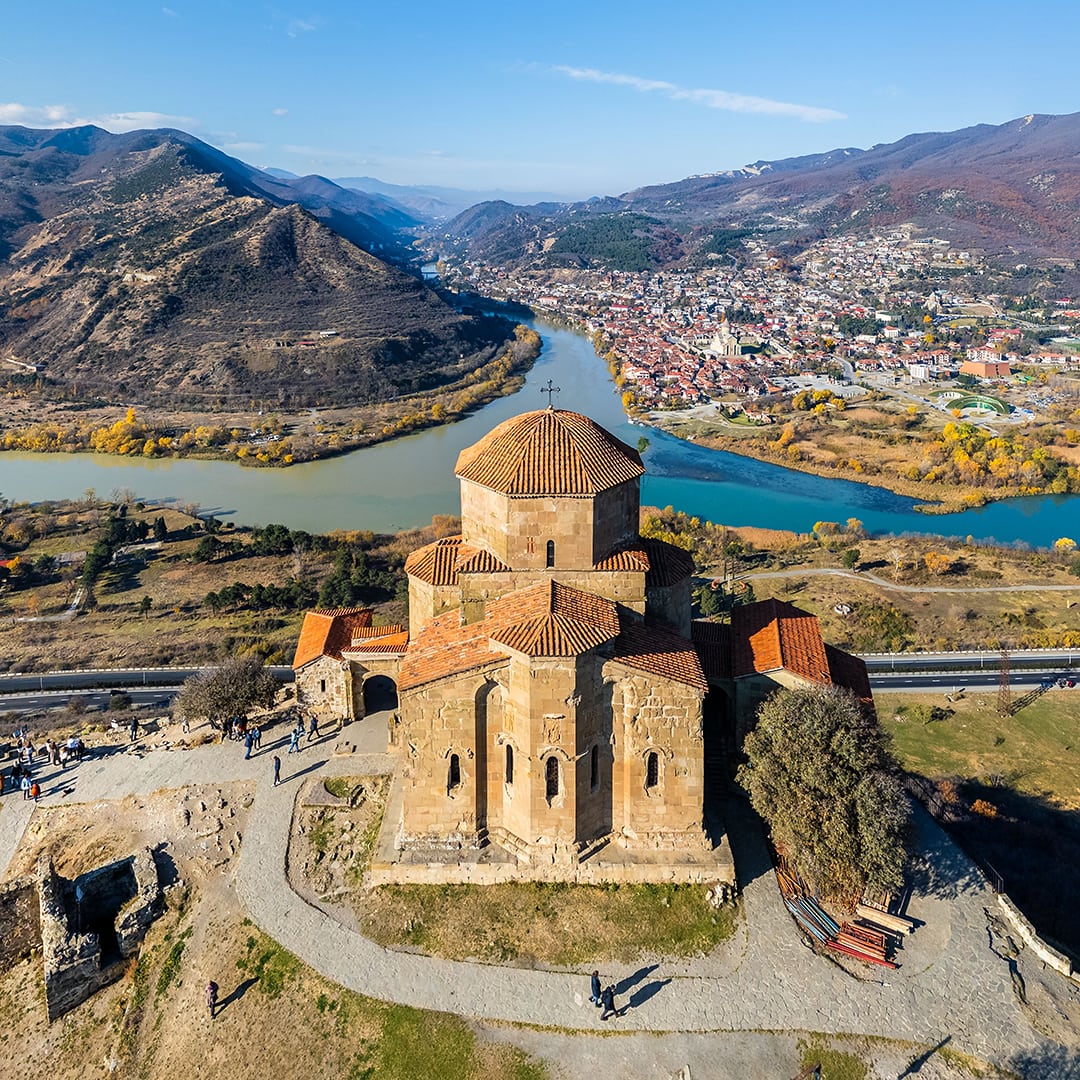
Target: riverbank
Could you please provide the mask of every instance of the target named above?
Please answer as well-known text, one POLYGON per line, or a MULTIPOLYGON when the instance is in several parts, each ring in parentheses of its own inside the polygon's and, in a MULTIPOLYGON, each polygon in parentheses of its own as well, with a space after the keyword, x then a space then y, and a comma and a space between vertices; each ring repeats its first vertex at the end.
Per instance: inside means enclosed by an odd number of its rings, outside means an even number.
MULTIPOLYGON (((1051 494, 1045 490, 988 489, 918 481, 885 469, 877 469, 872 480, 861 475, 862 463, 860 457, 836 453, 836 446, 828 445, 819 456, 803 450, 793 455, 783 434, 784 425, 778 424, 761 427, 738 427, 732 424, 730 433, 719 432, 715 421, 704 421, 693 415, 694 410, 655 411, 636 417, 636 421, 697 445, 758 461, 765 461, 782 468, 830 480, 837 479, 855 483, 915 500, 914 511, 927 515, 948 515, 1018 498, 1051 494), (835 460, 823 460, 831 455, 835 460)), ((908 450, 919 449, 921 454, 930 452, 931 447, 912 444, 908 450)))
POLYGON ((39 401, 10 391, 6 396, 3 424, 0 428, 0 450, 45 453, 101 453, 152 460, 187 459, 236 462, 247 467, 281 467, 334 457, 420 431, 458 421, 500 398, 518 393, 543 347, 542 337, 533 329, 518 324, 513 342, 499 355, 458 382, 389 401, 374 404, 290 412, 284 409, 267 414, 264 410, 196 411, 181 412, 141 406, 39 401))

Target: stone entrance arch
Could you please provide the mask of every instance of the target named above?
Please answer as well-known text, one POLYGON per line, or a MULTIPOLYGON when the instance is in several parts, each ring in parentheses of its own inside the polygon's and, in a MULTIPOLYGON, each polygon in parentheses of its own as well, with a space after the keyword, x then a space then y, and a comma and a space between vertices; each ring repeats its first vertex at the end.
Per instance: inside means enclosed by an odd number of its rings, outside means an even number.
POLYGON ((397 686, 394 680, 386 675, 372 675, 363 682, 363 709, 365 717, 374 712, 390 711, 398 708, 397 686))

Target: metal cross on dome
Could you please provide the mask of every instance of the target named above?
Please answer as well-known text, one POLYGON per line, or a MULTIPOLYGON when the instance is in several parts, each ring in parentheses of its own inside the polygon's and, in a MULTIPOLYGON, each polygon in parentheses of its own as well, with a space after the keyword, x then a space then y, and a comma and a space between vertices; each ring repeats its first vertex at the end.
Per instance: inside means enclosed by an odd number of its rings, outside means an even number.
POLYGON ((553 385, 553 380, 549 379, 546 387, 540 387, 540 393, 549 395, 549 401, 548 408, 553 409, 553 397, 555 393, 561 392, 561 388, 553 385))

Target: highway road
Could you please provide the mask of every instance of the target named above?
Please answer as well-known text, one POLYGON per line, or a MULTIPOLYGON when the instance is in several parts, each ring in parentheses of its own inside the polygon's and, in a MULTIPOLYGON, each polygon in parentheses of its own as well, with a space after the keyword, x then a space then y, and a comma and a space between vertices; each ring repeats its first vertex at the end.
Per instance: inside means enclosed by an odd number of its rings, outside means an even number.
MULTIPOLYGON (((903 691, 953 693, 961 689, 983 693, 995 691, 1000 683, 999 671, 989 671, 979 672, 870 672, 871 689, 875 692, 899 692, 903 691)), ((1015 692, 1025 692, 1039 687, 1046 682, 1055 682, 1060 678, 1071 678, 1075 675, 1059 668, 1037 671, 1012 671, 1010 678, 1010 687, 1015 692)), ((1080 687, 1077 687, 1078 705, 1080 705, 1080 687)))
MULTIPOLYGON (((0 694, 0 714, 11 712, 36 712, 52 709, 63 709, 74 698, 81 700, 87 709, 108 709, 111 694, 109 690, 69 691, 55 691, 0 694)), ((177 686, 152 688, 132 687, 125 689, 136 706, 149 706, 168 711, 178 690, 177 686)))
MULTIPOLYGON (((59 690, 99 687, 134 687, 143 686, 176 687, 204 668, 155 667, 157 668, 103 669, 79 671, 57 671, 37 673, 14 673, 0 674, 0 697, 19 692, 59 690)), ((291 683, 293 679, 292 668, 287 666, 270 666, 266 669, 282 683, 291 683)))

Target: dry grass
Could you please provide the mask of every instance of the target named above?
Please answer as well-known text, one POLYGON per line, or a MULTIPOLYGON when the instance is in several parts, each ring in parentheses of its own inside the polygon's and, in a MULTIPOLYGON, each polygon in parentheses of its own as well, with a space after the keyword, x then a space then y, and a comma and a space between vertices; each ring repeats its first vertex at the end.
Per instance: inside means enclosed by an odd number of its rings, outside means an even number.
POLYGON ((737 919, 734 907, 713 908, 705 901, 705 886, 673 885, 576 886, 563 884, 516 883, 499 885, 385 886, 359 895, 354 904, 364 932, 383 945, 409 947, 448 958, 568 966, 602 960, 632 962, 655 956, 691 956, 709 953, 731 937, 737 919))

